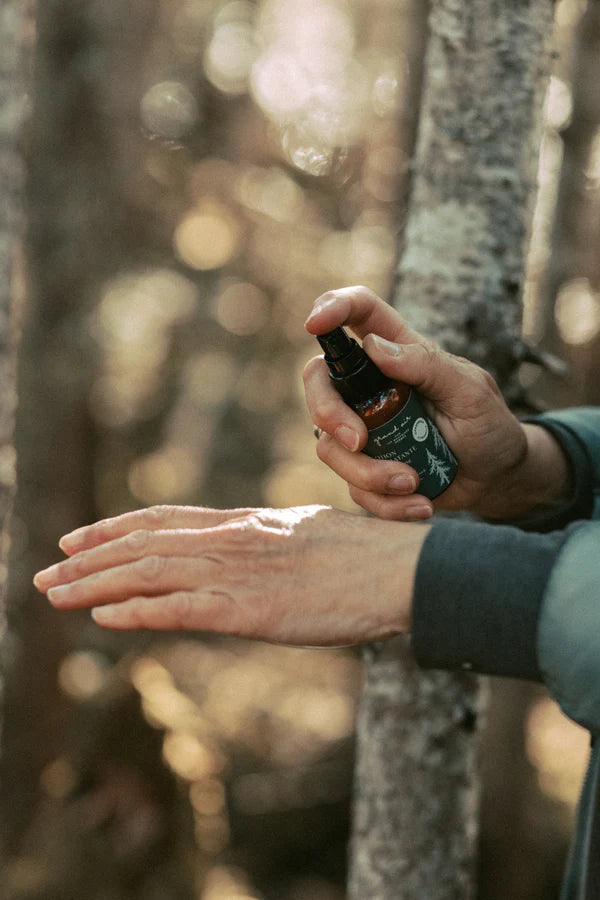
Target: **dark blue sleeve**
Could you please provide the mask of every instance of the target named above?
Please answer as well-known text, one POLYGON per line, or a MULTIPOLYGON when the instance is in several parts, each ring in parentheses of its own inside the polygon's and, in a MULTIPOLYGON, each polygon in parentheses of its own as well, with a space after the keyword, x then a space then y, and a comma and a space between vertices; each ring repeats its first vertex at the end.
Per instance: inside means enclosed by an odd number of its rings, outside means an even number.
POLYGON ((568 461, 571 477, 571 495, 569 501, 561 506, 540 510, 525 519, 509 523, 529 531, 547 532, 564 528, 576 520, 589 519, 592 515, 594 500, 594 479, 593 462, 588 448, 575 429, 563 422, 548 415, 541 417, 522 420, 528 423, 542 427, 549 431, 561 447, 568 461))
POLYGON ((412 646, 417 662, 425 668, 456 669, 462 668, 485 674, 540 680, 536 646, 538 620, 545 587, 564 539, 564 533, 559 531, 549 534, 527 533, 515 527, 452 519, 442 519, 434 524, 423 546, 417 570, 413 597, 412 646))

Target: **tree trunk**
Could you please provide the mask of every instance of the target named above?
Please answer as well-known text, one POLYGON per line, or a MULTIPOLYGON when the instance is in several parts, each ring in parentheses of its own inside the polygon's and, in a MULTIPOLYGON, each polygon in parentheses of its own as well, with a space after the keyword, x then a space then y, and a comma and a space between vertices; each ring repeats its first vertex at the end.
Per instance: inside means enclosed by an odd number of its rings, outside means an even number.
MULTIPOLYGON (((487 367, 506 389, 518 364, 520 304, 530 212, 533 204, 542 100, 548 67, 552 6, 547 0, 472 0, 432 0, 419 132, 414 160, 411 202, 393 302, 411 324, 446 347, 487 367)), ((370 647, 366 655, 366 679, 359 717, 357 783, 350 897, 354 900, 462 900, 473 895, 478 787, 475 732, 478 703, 477 683, 469 674, 421 673, 416 668, 405 640, 370 647)))
MULTIPOLYGON (((15 0, 7 0, 0 10, 0 282, 0 637, 5 632, 4 603, 6 584, 7 538, 9 521, 16 484, 15 453, 13 439, 16 398, 16 354, 17 334, 16 309, 22 273, 18 266, 19 241, 22 222, 20 199, 22 183, 22 166, 18 150, 18 141, 24 104, 20 50, 22 15, 22 4, 15 0)), ((0 680, 0 696, 4 686, 0 680)))

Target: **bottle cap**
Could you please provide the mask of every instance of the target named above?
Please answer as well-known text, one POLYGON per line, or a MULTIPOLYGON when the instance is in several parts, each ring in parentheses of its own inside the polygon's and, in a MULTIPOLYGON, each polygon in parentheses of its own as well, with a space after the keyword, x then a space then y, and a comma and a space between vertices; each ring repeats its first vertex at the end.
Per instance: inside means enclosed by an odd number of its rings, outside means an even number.
POLYGON ((324 358, 329 368, 330 378, 345 401, 351 405, 363 402, 390 386, 391 382, 372 361, 363 349, 354 339, 350 338, 343 327, 338 327, 330 332, 316 337, 324 351, 324 358))

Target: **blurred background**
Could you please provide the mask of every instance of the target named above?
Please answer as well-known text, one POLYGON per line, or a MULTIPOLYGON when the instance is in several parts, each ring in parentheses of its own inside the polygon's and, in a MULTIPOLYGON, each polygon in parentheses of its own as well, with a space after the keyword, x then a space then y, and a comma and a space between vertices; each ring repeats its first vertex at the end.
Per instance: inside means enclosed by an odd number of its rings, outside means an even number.
MULTIPOLYGON (((92 625, 87 614, 60 615, 30 589, 32 573, 56 560, 59 535, 87 522, 153 503, 188 503, 219 507, 324 503, 355 511, 344 486, 318 462, 300 383, 303 365, 318 349, 302 326, 315 298, 329 288, 361 283, 388 297, 401 242, 426 33, 426 4, 409 0, 55 0, 31 6, 24 37, 30 62, 31 112, 23 139, 27 168, 28 239, 22 289, 26 297, 21 355, 18 436, 19 494, 12 535, 9 628, 3 647, 6 688, 2 759, 4 841, 9 855, 0 890, 5 900, 343 900, 352 782, 355 710, 361 682, 361 661, 355 652, 295 650, 199 635, 109 634, 92 625)), ((598 403, 600 175, 600 20, 582 0, 556 3, 556 50, 548 95, 524 311, 524 337, 568 362, 566 378, 523 363, 519 376, 534 405, 598 403)), ((558 896, 558 882, 587 750, 587 734, 567 721, 537 686, 507 683, 496 698, 487 731, 480 899, 547 900, 558 896)))

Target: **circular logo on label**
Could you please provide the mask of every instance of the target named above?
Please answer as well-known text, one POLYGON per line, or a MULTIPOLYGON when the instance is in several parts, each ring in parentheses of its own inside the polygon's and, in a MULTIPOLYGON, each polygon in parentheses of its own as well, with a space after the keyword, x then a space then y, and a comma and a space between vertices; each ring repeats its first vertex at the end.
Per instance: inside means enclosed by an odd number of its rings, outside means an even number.
POLYGON ((428 436, 429 432, 429 428, 427 423, 424 418, 420 417, 421 418, 416 419, 413 425, 412 432, 413 438, 417 441, 421 442, 426 440, 428 436))

